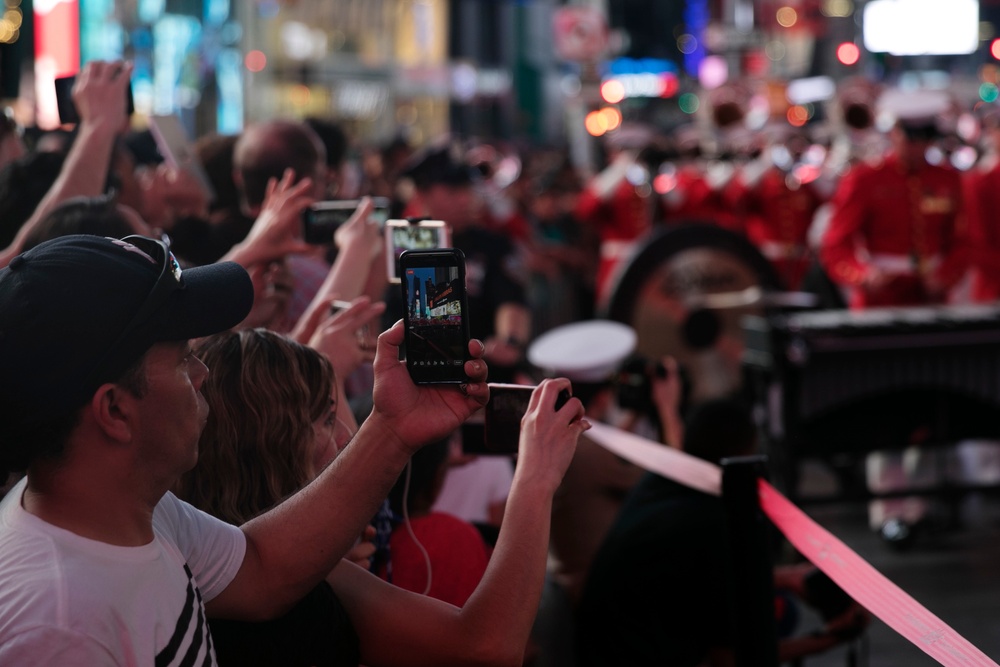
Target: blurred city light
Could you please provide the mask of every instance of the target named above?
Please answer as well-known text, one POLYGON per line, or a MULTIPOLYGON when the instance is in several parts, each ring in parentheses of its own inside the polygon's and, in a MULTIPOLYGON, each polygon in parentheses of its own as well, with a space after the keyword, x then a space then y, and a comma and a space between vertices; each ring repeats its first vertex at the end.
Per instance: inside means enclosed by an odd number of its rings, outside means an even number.
POLYGON ((247 53, 244 60, 245 66, 250 72, 260 72, 265 68, 267 61, 266 55, 262 51, 256 50, 252 50, 247 53))
POLYGON ((990 49, 990 54, 996 59, 1000 60, 1000 39, 995 39, 991 42, 990 49))
POLYGON ((604 125, 606 127, 606 131, 612 131, 620 127, 622 120, 622 115, 620 111, 613 107, 605 107, 599 111, 604 125))
POLYGON ((979 44, 979 0, 951 0, 945 3, 938 0, 873 0, 865 5, 862 23, 865 47, 871 52, 882 52, 894 55, 946 55, 974 53, 979 44))
POLYGON ((858 46, 851 42, 844 42, 838 46, 836 52, 838 61, 843 64, 849 66, 854 65, 860 60, 860 50, 858 46))
POLYGON ((604 82, 601 87, 601 96, 608 104, 616 104, 622 101, 625 97, 625 88, 621 81, 615 79, 611 79, 604 82))
POLYGON ((786 28, 790 28, 796 24, 798 20, 798 14, 794 8, 786 6, 777 10, 776 15, 776 19, 779 25, 786 28))
POLYGON ((678 99, 678 106, 684 113, 691 114, 696 113, 700 105, 700 101, 697 95, 693 93, 683 93, 678 99))

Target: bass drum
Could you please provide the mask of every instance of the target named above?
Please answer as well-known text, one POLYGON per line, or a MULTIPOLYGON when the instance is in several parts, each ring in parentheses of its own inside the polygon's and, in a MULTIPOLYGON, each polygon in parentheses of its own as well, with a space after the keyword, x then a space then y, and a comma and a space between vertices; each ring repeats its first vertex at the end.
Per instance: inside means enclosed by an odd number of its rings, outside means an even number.
POLYGON ((669 226, 655 232, 622 263, 613 277, 608 299, 600 310, 603 316, 632 326, 637 334, 637 354, 652 360, 668 355, 673 356, 687 373, 690 384, 690 400, 695 402, 730 395, 743 389, 742 363, 744 336, 741 319, 748 314, 763 315, 764 308, 753 299, 724 308, 704 308, 704 296, 753 294, 753 287, 765 293, 783 290, 779 278, 769 262, 750 241, 740 234, 711 224, 695 223, 669 226))

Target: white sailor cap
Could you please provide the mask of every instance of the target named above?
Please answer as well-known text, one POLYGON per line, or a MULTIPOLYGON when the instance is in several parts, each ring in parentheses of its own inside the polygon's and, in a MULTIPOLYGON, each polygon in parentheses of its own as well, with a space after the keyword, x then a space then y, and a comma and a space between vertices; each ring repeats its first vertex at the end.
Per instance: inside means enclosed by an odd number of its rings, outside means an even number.
POLYGON ((906 131, 929 136, 944 129, 951 106, 951 101, 947 91, 932 89, 923 89, 911 90, 891 89, 884 92, 878 99, 876 106, 876 123, 881 130, 886 130, 896 123, 906 131))
POLYGON ((565 377, 574 382, 595 383, 610 380, 622 363, 635 349, 637 338, 635 331, 628 325, 613 320, 587 320, 558 327, 543 334, 534 340, 527 350, 527 360, 550 377, 565 377))

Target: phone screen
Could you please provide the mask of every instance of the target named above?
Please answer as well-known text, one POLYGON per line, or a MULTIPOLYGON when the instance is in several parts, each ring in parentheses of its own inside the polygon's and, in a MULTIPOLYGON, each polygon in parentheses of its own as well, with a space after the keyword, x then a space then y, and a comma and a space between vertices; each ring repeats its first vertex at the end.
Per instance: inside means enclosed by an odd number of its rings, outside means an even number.
POLYGON ((400 257, 401 286, 405 329, 405 351, 407 367, 414 382, 418 384, 443 383, 461 383, 469 380, 464 370, 464 362, 469 359, 468 344, 470 339, 465 276, 465 259, 461 250, 450 248, 431 250, 405 250, 400 257))
POLYGON ((400 256, 405 250, 446 248, 450 246, 450 228, 444 221, 436 220, 422 220, 414 222, 402 219, 392 219, 385 222, 385 238, 387 269, 387 275, 390 282, 399 284, 400 280, 397 268, 400 256))
POLYGON ((490 398, 485 407, 482 449, 479 453, 489 455, 507 455, 517 453, 520 433, 521 420, 527 410, 531 395, 535 387, 522 385, 490 383, 490 398))
MULTIPOLYGON (((304 210, 302 215, 303 225, 303 238, 308 243, 316 245, 328 245, 333 243, 333 236, 336 230, 350 218, 362 202, 358 198, 349 200, 332 200, 316 202, 304 210)), ((380 227, 384 225, 388 217, 390 203, 388 199, 383 197, 372 197, 373 210, 371 216, 376 220, 380 227)))

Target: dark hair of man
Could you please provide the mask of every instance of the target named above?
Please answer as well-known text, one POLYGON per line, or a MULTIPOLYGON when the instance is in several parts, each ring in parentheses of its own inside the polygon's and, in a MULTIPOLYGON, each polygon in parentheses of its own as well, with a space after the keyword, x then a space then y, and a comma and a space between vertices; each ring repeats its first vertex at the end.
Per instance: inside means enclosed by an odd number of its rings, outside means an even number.
POLYGON ((101 195, 94 197, 77 197, 66 200, 53 209, 25 239, 23 250, 26 251, 50 239, 73 234, 82 234, 102 236, 113 238, 122 238, 136 232, 118 209, 113 197, 101 195))
MULTIPOLYGON (((12 408, 0 403, 0 478, 8 473, 25 471, 37 462, 45 460, 56 461, 64 454, 67 441, 74 428, 79 424, 83 404, 56 413, 39 410, 27 417, 22 413, 12 414, 12 408)), ((124 388, 136 397, 141 398, 148 392, 148 380, 145 368, 145 354, 129 366, 114 383, 124 388)))
POLYGON ((333 120, 316 117, 308 117, 303 120, 319 137, 326 149, 326 165, 332 169, 339 169, 346 157, 348 146, 348 139, 347 135, 341 126, 333 120))
POLYGON ((312 176, 318 164, 326 159, 320 155, 322 144, 311 128, 301 122, 285 121, 272 121, 247 128, 237 141, 234 150, 234 168, 239 172, 243 182, 242 194, 248 205, 255 207, 262 205, 269 179, 280 179, 288 168, 294 171, 296 181, 312 176))
POLYGON ((195 154, 202 165, 216 195, 210 205, 210 210, 214 211, 239 206, 239 193, 233 178, 234 158, 234 148, 238 139, 237 135, 209 134, 200 137, 194 141, 193 149, 195 154))
POLYGON ((723 458, 748 455, 754 452, 757 440, 756 428, 752 420, 750 411, 738 400, 727 398, 707 400, 692 407, 685 424, 684 451, 692 455, 716 464, 723 458))

